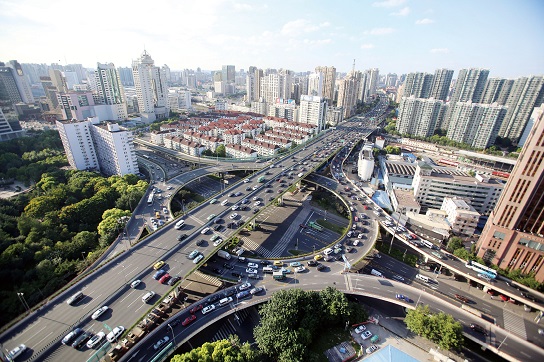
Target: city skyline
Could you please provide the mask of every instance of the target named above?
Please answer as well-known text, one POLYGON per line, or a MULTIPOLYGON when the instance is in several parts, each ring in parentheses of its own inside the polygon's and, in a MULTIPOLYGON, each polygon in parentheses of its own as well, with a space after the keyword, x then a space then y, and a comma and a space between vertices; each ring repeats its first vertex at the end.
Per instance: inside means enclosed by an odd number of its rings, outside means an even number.
POLYGON ((544 3, 532 0, 521 2, 484 0, 478 2, 458 1, 454 4, 425 0, 373 0, 343 3, 331 9, 329 3, 319 1, 308 3, 300 1, 284 3, 214 0, 198 3, 166 2, 149 9, 141 2, 106 4, 99 0, 87 8, 74 8, 73 3, 62 0, 56 1, 54 6, 32 0, 20 1, 2 0, 4 10, 0 17, 5 29, 0 35, 7 57, 23 63, 80 63, 87 67, 95 67, 96 63, 114 63, 116 67, 128 66, 146 49, 159 67, 165 63, 173 70, 201 68, 205 70, 220 70, 223 64, 233 64, 238 69, 248 69, 251 64, 261 68, 284 68, 296 71, 310 71, 319 65, 335 66, 340 73, 351 70, 355 58, 355 69, 380 68, 380 73, 432 72, 439 68, 458 70, 472 67, 489 69, 494 77, 512 78, 543 73, 544 53, 537 45, 544 26, 538 19, 544 12, 544 3), (85 37, 86 28, 91 35, 85 37))

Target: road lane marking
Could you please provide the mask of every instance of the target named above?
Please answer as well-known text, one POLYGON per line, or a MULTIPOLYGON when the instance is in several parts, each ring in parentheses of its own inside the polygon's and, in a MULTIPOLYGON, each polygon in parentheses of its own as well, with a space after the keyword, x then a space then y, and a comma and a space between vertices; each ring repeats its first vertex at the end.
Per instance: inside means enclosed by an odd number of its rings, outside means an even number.
POLYGON ((43 341, 50 335, 54 332, 51 332, 49 333, 42 338, 41 340, 34 344, 37 345, 38 345, 43 341))

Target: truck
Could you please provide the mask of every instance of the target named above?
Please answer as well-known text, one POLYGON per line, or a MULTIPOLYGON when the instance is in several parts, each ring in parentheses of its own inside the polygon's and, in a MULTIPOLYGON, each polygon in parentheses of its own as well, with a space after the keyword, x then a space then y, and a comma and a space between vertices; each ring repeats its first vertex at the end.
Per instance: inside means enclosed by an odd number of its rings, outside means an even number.
POLYGON ((218 256, 227 260, 230 260, 231 258, 231 254, 224 250, 219 250, 217 253, 218 256))

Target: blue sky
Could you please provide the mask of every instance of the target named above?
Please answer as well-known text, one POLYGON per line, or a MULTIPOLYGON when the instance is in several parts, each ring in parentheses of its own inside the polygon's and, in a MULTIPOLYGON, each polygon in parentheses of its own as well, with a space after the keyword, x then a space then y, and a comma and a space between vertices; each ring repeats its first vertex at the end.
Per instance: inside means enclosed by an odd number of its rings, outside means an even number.
POLYGON ((544 49, 542 45, 544 32, 544 1, 536 0, 320 0, 261 1, 241 0, 133 0, 95 0, 87 2, 68 0, 0 0, 0 43, 2 47, 2 61, 13 59, 26 63, 80 63, 88 67, 95 67, 97 62, 112 62, 117 66, 127 66, 146 49, 158 65, 167 64, 173 70, 188 68, 219 69, 225 64, 233 64, 238 69, 254 65, 260 68, 285 68, 297 71, 313 70, 317 65, 333 65, 340 71, 350 71, 355 58, 358 71, 378 66, 381 74, 420 71, 432 72, 443 67, 457 71, 462 68, 475 67, 490 69, 490 76, 511 78, 534 74, 544 74, 544 49))

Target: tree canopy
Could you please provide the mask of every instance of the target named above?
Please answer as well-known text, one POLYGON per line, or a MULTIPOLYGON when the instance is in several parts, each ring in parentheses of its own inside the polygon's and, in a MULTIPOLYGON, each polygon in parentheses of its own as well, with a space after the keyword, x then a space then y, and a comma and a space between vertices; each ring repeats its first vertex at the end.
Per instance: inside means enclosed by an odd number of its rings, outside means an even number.
POLYGON ((221 340, 214 342, 206 342, 200 347, 194 349, 189 352, 179 355, 175 355, 171 360, 171 362, 255 362, 260 361, 260 355, 258 351, 254 349, 247 342, 241 345, 239 338, 231 335, 228 340, 221 340))
POLYGON ((454 349, 458 349, 463 345, 462 325, 451 316, 442 312, 435 314, 431 313, 429 307, 420 305, 414 310, 409 310, 406 315, 405 322, 409 330, 436 343, 442 348, 447 350, 454 349))

